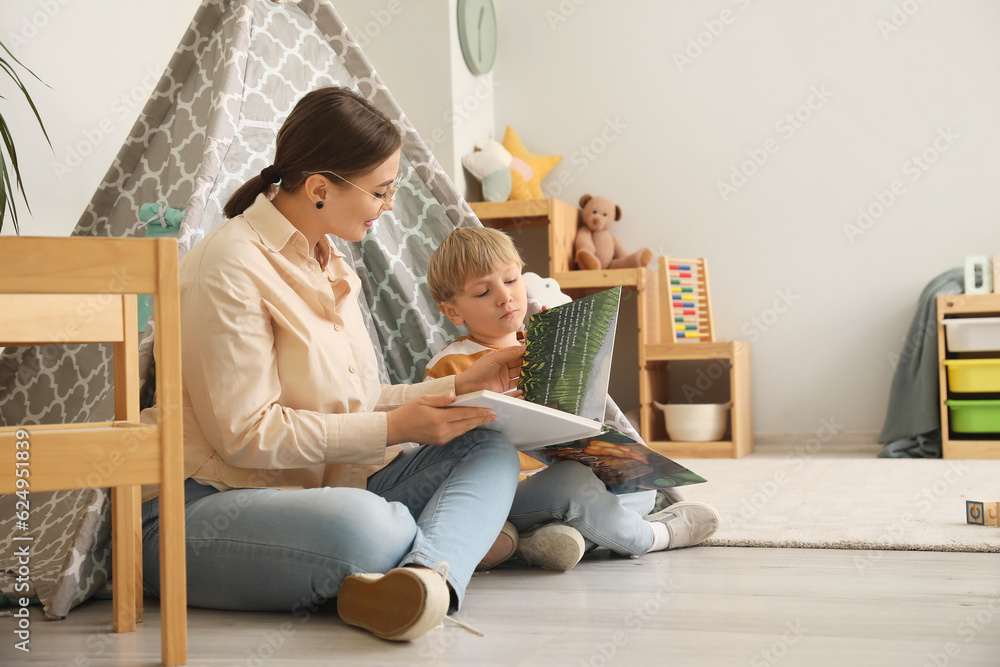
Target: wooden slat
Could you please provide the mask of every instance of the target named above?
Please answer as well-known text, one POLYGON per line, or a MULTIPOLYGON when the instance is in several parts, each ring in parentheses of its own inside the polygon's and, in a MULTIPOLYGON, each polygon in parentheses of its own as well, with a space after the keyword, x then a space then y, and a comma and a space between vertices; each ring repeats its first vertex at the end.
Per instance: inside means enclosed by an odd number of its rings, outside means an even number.
POLYGON ((184 489, 181 401, 180 321, 177 246, 159 245, 157 256, 158 289, 154 304, 157 333, 154 343, 154 352, 157 362, 157 400, 163 475, 159 493, 161 634, 162 659, 163 665, 184 665, 187 661, 187 618, 184 489))
POLYGON ((994 440, 973 441, 969 440, 956 440, 950 437, 943 445, 942 457, 948 459, 1000 459, 1000 441, 994 440))
POLYGON ((140 390, 137 311, 137 301, 135 295, 122 296, 123 302, 122 314, 119 315, 119 327, 124 329, 122 341, 114 345, 114 383, 115 413, 116 421, 139 422, 139 396, 140 390))
POLYGON ((950 295, 939 295, 937 299, 939 306, 938 310, 939 316, 946 314, 993 314, 1000 313, 1000 294, 995 293, 968 295, 964 294, 950 295))
POLYGON ((10 433, 14 433, 20 430, 27 430, 33 433, 37 431, 54 430, 88 430, 100 427, 121 427, 126 428, 134 425, 121 422, 111 421, 104 422, 91 422, 67 424, 50 424, 23 426, 11 426, 13 427, 0 426, 0 435, 10 433))
POLYGON ((136 551, 135 533, 140 530, 140 513, 139 504, 141 487, 135 486, 111 488, 112 512, 112 564, 114 576, 112 580, 113 594, 113 632, 131 632, 135 630, 138 619, 136 595, 136 562, 141 563, 141 550, 136 551))
POLYGON ((691 343, 661 344, 650 345, 646 351, 646 358, 648 362, 660 361, 732 358, 734 342, 693 342, 691 343))
POLYGON ((76 294, 153 294, 156 282, 148 268, 155 265, 155 244, 146 239, 118 239, 103 237, 36 237, 0 236, 0 254, 3 258, 0 268, 0 293, 31 294, 63 293, 76 294))
POLYGON ((113 294, 16 294, 0 293, 0 313, 4 313, 5 320, 0 335, 0 345, 46 345, 69 343, 92 343, 115 342, 123 340, 122 313, 124 296, 113 294))
POLYGON ((558 282, 562 290, 573 289, 605 289, 620 285, 625 288, 637 288, 642 281, 642 273, 645 268, 629 268, 625 269, 587 270, 567 271, 550 276, 558 282))
POLYGON ((550 210, 550 200, 545 199, 537 200, 516 200, 501 202, 478 202, 470 203, 470 206, 480 221, 509 218, 519 218, 548 217, 550 210))
MULTIPOLYGON (((157 452, 157 428, 150 426, 81 428, 79 424, 77 428, 57 429, 38 429, 27 427, 29 447, 30 491, 34 492, 140 484, 156 484, 160 478, 161 462, 157 452)), ((13 462, 18 431, 7 428, 0 432, 0 460, 13 462)), ((14 465, 0 466, 0 493, 8 493, 16 490, 14 465)))
POLYGON ((572 270, 575 266, 575 244, 576 234, 579 223, 579 208, 557 199, 552 199, 548 201, 550 206, 549 219, 549 266, 550 276, 556 276, 572 270))
POLYGON ((733 355, 731 359, 730 380, 730 394, 732 402, 730 413, 730 426, 732 442, 732 456, 739 458, 750 454, 754 451, 752 383, 752 369, 749 343, 736 340, 733 344, 733 355))
MULTIPOLYGON (((113 577, 113 599, 114 603, 113 624, 115 632, 131 632, 142 619, 143 596, 142 583, 141 520, 141 487, 133 486, 111 488, 113 520, 112 525, 112 555, 114 572, 126 575, 113 577)), ((122 319, 124 329, 124 340, 114 345, 114 394, 116 419, 132 422, 139 421, 139 395, 140 391, 137 314, 137 301, 135 295, 124 296, 122 319)))
POLYGON ((732 442, 728 441, 696 442, 664 441, 652 441, 647 443, 651 448, 671 458, 733 458, 732 442))

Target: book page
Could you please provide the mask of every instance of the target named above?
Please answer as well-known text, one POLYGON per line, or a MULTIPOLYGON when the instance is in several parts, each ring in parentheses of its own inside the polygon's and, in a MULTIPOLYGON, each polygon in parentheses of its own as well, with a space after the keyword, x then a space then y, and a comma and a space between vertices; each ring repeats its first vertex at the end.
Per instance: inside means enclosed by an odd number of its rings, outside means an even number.
POLYGON ((603 420, 614 342, 621 288, 616 287, 557 307, 534 315, 528 323, 526 347, 518 388, 524 392, 524 398, 529 401, 595 420, 603 420))

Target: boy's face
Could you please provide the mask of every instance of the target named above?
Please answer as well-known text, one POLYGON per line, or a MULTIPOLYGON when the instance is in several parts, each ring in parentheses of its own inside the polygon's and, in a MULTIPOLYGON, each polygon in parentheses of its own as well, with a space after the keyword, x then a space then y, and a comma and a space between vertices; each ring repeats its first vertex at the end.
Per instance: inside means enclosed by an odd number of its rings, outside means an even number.
POLYGON ((466 325, 474 338, 487 345, 512 345, 517 343, 516 332, 521 326, 526 313, 527 302, 526 289, 520 270, 516 264, 505 264, 486 276, 467 276, 462 294, 456 296, 452 301, 439 304, 441 311, 456 325, 466 325))

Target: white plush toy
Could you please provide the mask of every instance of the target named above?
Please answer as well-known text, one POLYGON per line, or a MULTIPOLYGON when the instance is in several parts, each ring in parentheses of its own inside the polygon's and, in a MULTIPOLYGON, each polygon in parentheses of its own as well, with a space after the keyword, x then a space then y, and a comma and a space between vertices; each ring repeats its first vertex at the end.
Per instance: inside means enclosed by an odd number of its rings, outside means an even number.
POLYGON ((531 272, 524 272, 523 277, 528 293, 534 300, 538 302, 539 307, 546 307, 551 308, 571 302, 572 300, 569 296, 562 292, 558 283, 554 280, 550 278, 542 278, 538 274, 531 272))
POLYGON ((533 176, 533 170, 527 163, 518 158, 514 158, 502 144, 493 140, 487 140, 472 153, 462 157, 462 164, 482 185, 484 201, 498 202, 510 199, 530 199, 527 188, 527 182, 533 176))

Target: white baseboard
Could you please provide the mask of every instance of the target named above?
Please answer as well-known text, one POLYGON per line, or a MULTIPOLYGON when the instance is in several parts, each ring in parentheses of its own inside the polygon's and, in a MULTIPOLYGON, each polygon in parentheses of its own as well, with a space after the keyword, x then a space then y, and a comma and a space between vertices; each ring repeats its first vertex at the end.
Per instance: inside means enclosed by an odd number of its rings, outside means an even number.
POLYGON ((825 443, 866 444, 870 444, 874 447, 881 448, 877 441, 879 430, 859 430, 857 431, 841 431, 831 437, 821 438, 816 432, 804 433, 755 433, 754 438, 756 444, 783 444, 806 443, 812 440, 818 440, 825 443))

